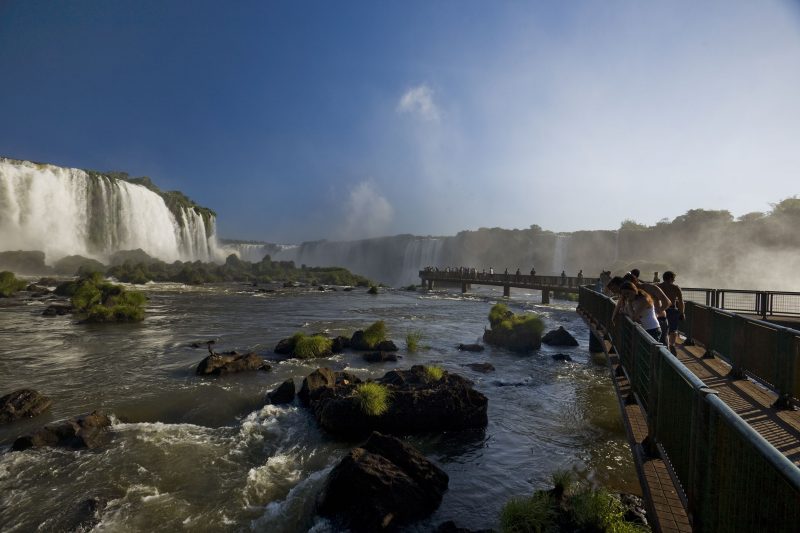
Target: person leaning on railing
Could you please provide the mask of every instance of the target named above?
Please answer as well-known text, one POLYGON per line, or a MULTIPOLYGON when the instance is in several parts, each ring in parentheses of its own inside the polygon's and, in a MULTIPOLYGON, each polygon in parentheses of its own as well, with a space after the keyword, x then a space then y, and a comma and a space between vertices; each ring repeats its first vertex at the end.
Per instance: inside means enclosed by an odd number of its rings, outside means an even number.
POLYGON ((624 301, 622 305, 623 312, 636 322, 640 323, 647 333, 651 335, 656 341, 660 341, 661 333, 661 328, 657 318, 653 300, 648 293, 638 288, 631 281, 625 281, 620 287, 620 300, 624 301))

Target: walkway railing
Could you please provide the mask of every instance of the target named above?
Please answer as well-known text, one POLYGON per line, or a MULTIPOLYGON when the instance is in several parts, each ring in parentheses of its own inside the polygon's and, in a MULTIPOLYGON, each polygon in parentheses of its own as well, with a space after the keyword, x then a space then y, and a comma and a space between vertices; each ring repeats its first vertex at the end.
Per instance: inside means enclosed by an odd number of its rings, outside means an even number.
POLYGON ((708 355, 716 355, 731 365, 734 374, 742 377, 746 374, 760 381, 775 391, 781 398, 781 405, 786 405, 791 398, 800 398, 800 331, 765 322, 693 302, 686 301, 686 319, 682 324, 682 329, 690 341, 698 341, 706 348, 708 355))
MULTIPOLYGON (((800 522, 800 470, 742 419, 673 355, 626 316, 619 316, 615 325, 610 320, 615 303, 608 297, 586 287, 580 287, 579 307, 598 322, 609 335, 616 349, 636 400, 647 414, 648 438, 642 445, 652 453, 659 453, 670 466, 683 491, 683 498, 696 531, 793 531, 800 522)), ((712 330, 714 317, 691 303, 692 334, 722 341, 723 329, 712 330)), ((743 341, 733 330, 727 330, 727 348, 743 341)), ((762 358, 773 357, 768 351, 762 358)))
POLYGON ((763 318, 770 316, 800 316, 800 292, 743 290, 733 289, 683 288, 684 298, 688 301, 694 301, 709 306, 737 312, 757 315, 763 318))
POLYGON ((478 284, 484 282, 490 284, 509 284, 519 286, 542 286, 576 288, 587 284, 594 285, 599 282, 599 278, 579 277, 552 275, 538 275, 507 273, 498 273, 468 272, 433 270, 420 270, 419 274, 420 278, 445 281, 473 283, 478 284))

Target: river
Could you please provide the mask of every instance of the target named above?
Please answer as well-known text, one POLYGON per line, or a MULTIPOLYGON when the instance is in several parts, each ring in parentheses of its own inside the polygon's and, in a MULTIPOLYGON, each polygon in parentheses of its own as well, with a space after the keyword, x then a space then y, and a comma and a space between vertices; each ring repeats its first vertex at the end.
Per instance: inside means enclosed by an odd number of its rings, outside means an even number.
POLYGON ((73 527, 75 510, 89 497, 107 502, 93 531, 336 531, 328 521, 314 514, 315 499, 331 467, 357 443, 337 441, 321 432, 310 413, 295 403, 289 406, 265 406, 264 395, 291 376, 297 385, 318 366, 349 370, 362 377, 379 377, 392 368, 431 363, 467 377, 490 399, 486 430, 413 436, 406 439, 447 471, 451 483, 440 507, 430 518, 409 527, 405 531, 429 531, 445 520, 454 520, 461 528, 497 528, 499 511, 507 499, 550 486, 550 475, 557 470, 574 470, 579 478, 614 490, 637 493, 639 489, 607 369, 588 361, 588 331, 569 301, 540 306, 538 294, 515 289, 509 304, 514 311, 540 312, 549 330, 563 324, 582 344, 576 348, 544 348, 528 357, 489 347, 482 353, 458 352, 455 345, 477 341, 488 324, 487 313, 500 294, 488 288, 466 296, 448 292, 420 293, 387 290, 374 297, 361 290, 329 292, 295 290, 261 293, 241 284, 195 287, 150 283, 144 289, 149 298, 147 318, 141 324, 78 325, 73 317, 43 317, 41 302, 3 302, 0 308, 0 395, 22 387, 33 388, 54 399, 50 410, 36 418, 0 427, 0 523, 2 531, 51 531, 73 527), (207 350, 191 348, 191 342, 217 339, 216 350, 254 351, 267 355, 280 339, 299 331, 348 335, 381 318, 402 355, 398 363, 367 364, 354 352, 314 361, 289 361, 273 364, 273 371, 200 379, 194 369, 207 350), (114 414, 108 442, 99 449, 79 452, 47 448, 9 452, 13 439, 50 422, 98 409, 114 414), (421 331, 426 349, 407 354, 404 339, 409 331, 421 331), (489 361, 497 370, 483 375, 464 366, 468 363, 489 361), (554 361, 553 353, 569 353, 573 362, 554 361))

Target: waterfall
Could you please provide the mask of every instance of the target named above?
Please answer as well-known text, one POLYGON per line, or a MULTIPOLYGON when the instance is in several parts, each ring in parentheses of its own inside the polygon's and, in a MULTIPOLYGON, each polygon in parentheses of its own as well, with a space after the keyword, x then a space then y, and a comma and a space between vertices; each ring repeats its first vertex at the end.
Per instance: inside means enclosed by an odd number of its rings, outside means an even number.
POLYGON ((68 255, 80 255, 105 261, 116 251, 140 248, 150 255, 165 261, 219 260, 221 256, 217 246, 214 217, 207 221, 195 208, 177 207, 174 214, 160 195, 143 186, 104 176, 90 175, 81 170, 0 158, 0 250, 42 250, 50 263, 68 255))
POLYGON ((554 250, 553 255, 552 272, 556 274, 561 274, 562 270, 566 270, 566 255, 570 238, 570 235, 558 234, 555 238, 554 250))
POLYGON ((402 278, 401 283, 406 284, 417 283, 419 280, 419 271, 428 266, 435 267, 439 266, 440 253, 445 239, 437 238, 416 238, 407 243, 403 257, 402 278))

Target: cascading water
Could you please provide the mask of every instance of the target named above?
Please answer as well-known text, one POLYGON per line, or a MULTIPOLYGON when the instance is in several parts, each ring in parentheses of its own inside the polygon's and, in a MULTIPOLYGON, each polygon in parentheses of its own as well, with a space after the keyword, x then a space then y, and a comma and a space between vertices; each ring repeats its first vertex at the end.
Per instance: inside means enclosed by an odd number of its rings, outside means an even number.
POLYGON ((419 270, 429 266, 434 267, 439 266, 440 252, 444 243, 444 239, 440 238, 419 238, 408 241, 403 258, 402 281, 403 284, 417 283, 419 278, 419 270))
POLYGON ((553 255, 552 272, 559 275, 562 270, 566 270, 566 255, 570 238, 570 235, 556 235, 553 255))
POLYGON ((216 241, 214 217, 204 221, 203 215, 193 208, 179 207, 173 214, 160 195, 143 186, 104 176, 92 176, 81 170, 0 158, 0 250, 42 250, 50 263, 68 255, 80 255, 105 260, 115 251, 141 248, 151 256, 167 261, 219 260, 220 256, 216 241))

